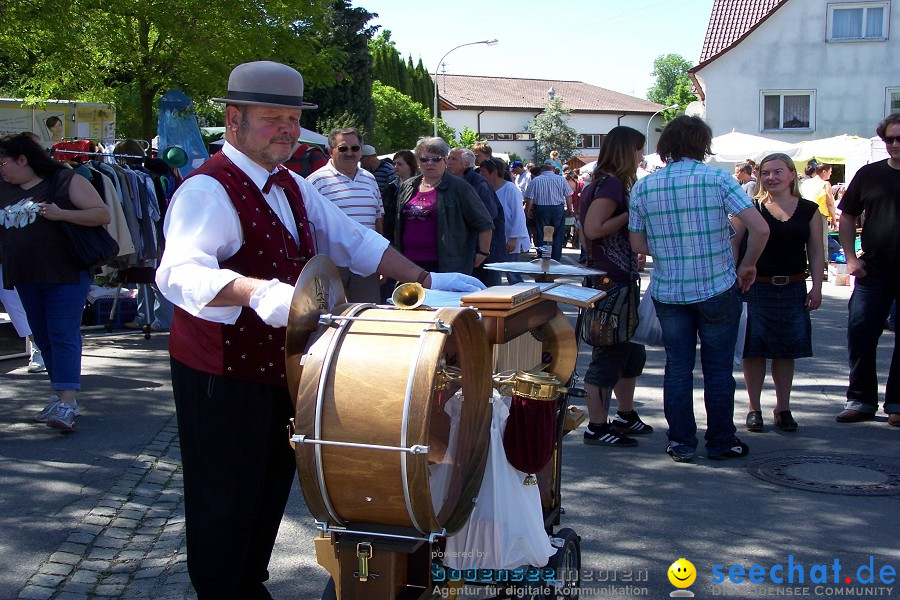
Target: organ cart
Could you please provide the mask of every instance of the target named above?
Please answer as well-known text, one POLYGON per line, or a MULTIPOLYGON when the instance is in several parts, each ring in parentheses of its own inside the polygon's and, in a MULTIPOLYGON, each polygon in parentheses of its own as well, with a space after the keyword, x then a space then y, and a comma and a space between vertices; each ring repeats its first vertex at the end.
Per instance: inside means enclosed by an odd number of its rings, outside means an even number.
MULTIPOLYGON (((289 386, 296 410, 291 433, 302 492, 319 531, 315 541, 316 559, 332 576, 322 598, 395 600, 431 598, 435 586, 457 585, 461 582, 510 584, 507 572, 449 572, 440 562, 446 538, 466 524, 478 498, 489 450, 493 387, 502 386, 513 399, 536 400, 552 414, 549 461, 535 472, 545 530, 555 551, 544 568, 530 568, 528 577, 516 578, 538 588, 537 598, 557 598, 560 586, 577 586, 570 574, 580 571, 580 540, 572 529, 554 530, 560 523, 561 438, 584 419, 584 411, 569 410, 568 396, 584 396, 584 391, 563 387, 572 381, 577 355, 575 331, 555 302, 535 297, 516 305, 478 307, 423 307, 425 291, 417 284, 403 284, 394 294, 395 307, 366 304, 347 304, 336 268, 327 257, 317 256, 307 264, 296 286, 288 326, 286 357, 289 386), (456 396, 456 413, 447 408, 456 396)), ((553 275, 544 260, 544 277, 553 275)))

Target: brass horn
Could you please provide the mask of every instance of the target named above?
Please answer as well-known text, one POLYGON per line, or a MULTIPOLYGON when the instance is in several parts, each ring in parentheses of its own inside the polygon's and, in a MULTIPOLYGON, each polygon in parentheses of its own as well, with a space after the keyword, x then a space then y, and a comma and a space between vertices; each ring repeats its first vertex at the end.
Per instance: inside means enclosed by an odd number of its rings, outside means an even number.
POLYGON ((422 305, 425 299, 426 295, 424 287, 421 284, 414 282, 399 284, 393 292, 391 298, 395 306, 400 309, 409 310, 415 309, 422 305))

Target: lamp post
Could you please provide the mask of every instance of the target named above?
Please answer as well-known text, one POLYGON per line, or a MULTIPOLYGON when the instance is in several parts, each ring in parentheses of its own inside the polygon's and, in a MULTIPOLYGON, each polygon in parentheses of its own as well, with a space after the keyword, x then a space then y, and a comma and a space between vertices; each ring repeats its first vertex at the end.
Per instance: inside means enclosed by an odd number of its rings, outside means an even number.
POLYGON ((678 103, 669 106, 664 108, 652 114, 648 122, 647 127, 646 139, 647 151, 645 155, 649 153, 650 145, 649 147, 650 141, 649 132, 651 123, 653 118, 659 114, 667 110, 680 108, 678 103))
POLYGON ((438 62, 434 72, 434 91, 433 106, 434 128, 434 137, 438 137, 438 101, 437 72, 446 57, 455 50, 469 45, 484 44, 490 46, 498 43, 498 39, 492 39, 488 40, 484 40, 462 44, 450 49, 438 62))

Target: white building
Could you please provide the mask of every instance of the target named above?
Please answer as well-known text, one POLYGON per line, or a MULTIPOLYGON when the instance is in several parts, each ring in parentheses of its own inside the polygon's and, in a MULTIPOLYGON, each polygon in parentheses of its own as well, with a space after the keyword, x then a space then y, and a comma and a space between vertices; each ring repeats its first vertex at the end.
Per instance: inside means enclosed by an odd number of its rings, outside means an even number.
POLYGON ((792 142, 824 138, 844 134, 872 137, 877 122, 900 107, 900 0, 870 0, 855 2, 816 0, 714 0, 700 61, 690 72, 705 108, 706 119, 716 135, 737 131, 792 142))
MULTIPOLYGON (((596 160, 601 140, 609 130, 618 125, 628 126, 647 134, 649 118, 664 107, 655 103, 577 81, 559 81, 555 80, 453 75, 437 75, 442 118, 460 133, 465 126, 478 133, 480 138, 486 140, 495 152, 517 154, 527 160, 532 158, 530 148, 533 144, 533 137, 524 130, 543 109, 550 94, 555 94, 571 112, 569 125, 580 134, 577 154, 582 164, 596 160)), ((655 148, 656 129, 662 127, 662 118, 656 115, 650 128, 651 148, 655 148)))

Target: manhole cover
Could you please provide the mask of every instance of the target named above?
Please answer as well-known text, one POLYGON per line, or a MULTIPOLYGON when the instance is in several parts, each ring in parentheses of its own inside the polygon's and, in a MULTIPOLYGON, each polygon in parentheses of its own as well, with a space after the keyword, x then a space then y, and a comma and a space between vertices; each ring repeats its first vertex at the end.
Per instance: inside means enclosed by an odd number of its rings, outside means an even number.
POLYGON ((873 496, 900 495, 900 462, 890 458, 835 454, 833 455, 798 455, 762 458, 752 461, 747 467, 750 474, 765 481, 792 488, 831 494, 873 496))

